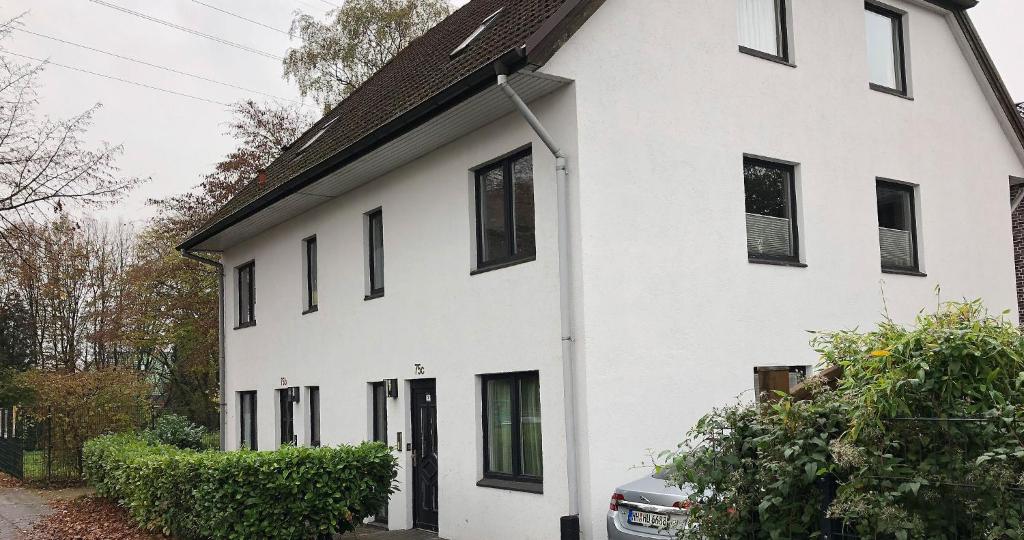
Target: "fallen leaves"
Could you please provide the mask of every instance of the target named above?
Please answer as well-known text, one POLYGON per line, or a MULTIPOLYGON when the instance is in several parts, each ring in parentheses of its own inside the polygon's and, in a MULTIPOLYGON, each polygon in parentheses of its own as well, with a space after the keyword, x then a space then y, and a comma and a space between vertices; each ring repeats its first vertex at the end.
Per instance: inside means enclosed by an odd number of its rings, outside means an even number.
POLYGON ((54 513, 42 519, 26 536, 26 540, 157 540, 165 537, 141 531, 130 518, 125 510, 109 500, 99 497, 88 496, 70 500, 56 500, 51 503, 54 513))
POLYGON ((22 482, 16 478, 12 476, 2 473, 0 473, 0 488, 11 488, 22 487, 22 482))

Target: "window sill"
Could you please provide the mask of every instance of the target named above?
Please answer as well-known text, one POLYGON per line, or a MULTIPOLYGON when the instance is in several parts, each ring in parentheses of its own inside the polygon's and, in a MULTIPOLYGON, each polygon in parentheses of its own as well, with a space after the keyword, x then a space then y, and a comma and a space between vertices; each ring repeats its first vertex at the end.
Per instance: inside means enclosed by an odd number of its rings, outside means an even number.
POLYGON ((873 83, 869 83, 869 89, 882 93, 905 99, 910 101, 914 101, 914 98, 899 90, 880 85, 873 83))
POLYGON ((748 262, 752 264, 758 264, 790 267, 803 268, 808 268, 807 264, 798 261, 769 259, 753 257, 749 257, 748 262))
POLYGON ((918 277, 927 277, 927 273, 923 273, 917 270, 909 269, 887 268, 882 267, 881 271, 885 274, 902 275, 918 277))
POLYGON ((256 321, 251 321, 253 322, 244 323, 240 325, 234 327, 234 330, 238 330, 256 326, 256 321))
POLYGON ((379 290, 381 291, 373 292, 368 295, 364 296, 364 301, 367 301, 375 299, 384 297, 385 293, 384 290, 379 290))
POLYGON ((518 258, 497 263, 491 264, 474 269, 470 273, 470 275, 475 275, 510 267, 525 263, 531 262, 536 260, 535 254, 530 256, 518 258))
POLYGON ((793 68, 798 67, 786 59, 782 57, 743 46, 739 46, 739 52, 776 63, 782 65, 793 68))
POLYGON ((306 315, 312 313, 314 313, 318 311, 318 306, 315 305, 308 308, 302 312, 302 315, 306 315))
POLYGON ((490 478, 484 478, 475 483, 479 487, 483 487, 501 489, 512 491, 517 491, 530 493, 543 494, 543 483, 528 482, 509 480, 505 480, 490 478))

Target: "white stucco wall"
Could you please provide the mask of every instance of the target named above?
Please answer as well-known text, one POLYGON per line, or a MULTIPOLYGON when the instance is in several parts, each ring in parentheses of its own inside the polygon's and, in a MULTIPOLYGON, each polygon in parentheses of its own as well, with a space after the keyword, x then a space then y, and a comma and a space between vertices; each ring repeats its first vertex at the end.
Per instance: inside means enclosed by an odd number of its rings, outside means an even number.
POLYGON ((583 386, 578 425, 582 456, 584 538, 603 538, 607 500, 615 486, 644 474, 635 468, 653 450, 673 449, 697 417, 751 389, 755 365, 815 365, 807 330, 871 327, 886 309, 898 321, 910 321, 919 310, 934 308, 938 299, 983 298, 991 310, 1016 309, 1007 180, 1024 170, 944 16, 923 4, 894 0, 890 4, 907 11, 913 101, 869 90, 862 0, 792 0, 793 68, 737 52, 736 2, 721 0, 644 0, 608 0, 543 70, 575 80, 579 125, 578 180, 581 294, 585 302, 580 345, 583 386), (797 162, 801 247, 807 269, 747 263, 742 165, 744 153, 797 162), (880 271, 875 192, 876 176, 919 184, 919 226, 923 277, 884 274, 880 271))
MULTIPOLYGON (((228 449, 239 446, 237 391, 258 390, 259 448, 268 450, 279 446, 275 391, 284 377, 288 386, 320 386, 322 444, 354 443, 371 437, 368 383, 394 377, 402 380, 399 400, 389 400, 388 441, 394 446, 397 432, 403 432, 403 443, 411 440, 407 379, 436 378, 437 390, 440 481, 440 531, 445 538, 515 538, 545 540, 558 536, 558 517, 566 513, 565 447, 561 373, 553 158, 519 117, 507 117, 408 165, 227 251, 229 324, 227 340, 228 449), (482 469, 481 422, 477 374, 539 370, 543 423, 544 495, 476 487, 482 469), (474 235, 470 169, 532 142, 533 146, 537 237, 536 261, 471 276, 474 235), (384 225, 385 297, 365 301, 364 213, 381 206, 384 225), (234 267, 253 258, 256 266, 256 327, 234 330, 236 305, 234 267), (303 239, 315 234, 318 240, 319 306, 316 313, 303 315, 303 239), (416 376, 413 364, 422 364, 426 373, 416 376)), ((575 110, 571 89, 563 89, 533 104, 553 125, 552 131, 575 152, 575 110)), ((402 493, 393 495, 389 517, 391 528, 411 528, 411 453, 400 453, 402 493)), ((298 440, 307 441, 305 410, 306 394, 296 408, 298 440)))
MULTIPOLYGON (((983 298, 992 310, 1015 309, 1007 176, 1024 176, 1024 170, 943 14, 922 4, 891 0, 907 12, 912 101, 868 90, 861 0, 791 0, 794 68, 738 53, 734 2, 723 0, 643 0, 608 0, 542 71, 575 80, 573 85, 531 105, 570 155, 577 267, 579 377, 577 434, 580 450, 584 538, 604 539, 604 511, 613 488, 640 475, 649 450, 673 449, 700 414, 751 389, 755 365, 814 365, 806 330, 870 327, 884 311, 904 322, 941 299, 983 298), (803 268, 757 265, 747 262, 742 167, 744 153, 796 162, 803 268), (887 177, 919 185, 919 239, 924 277, 884 274, 879 270, 875 177, 887 177)), ((234 266, 256 259, 258 326, 227 332, 228 448, 238 443, 236 391, 258 390, 260 448, 277 447, 276 391, 283 376, 290 386, 320 385, 323 444, 353 443, 370 437, 368 382, 391 378, 402 379, 400 400, 389 400, 389 442, 410 440, 408 378, 437 378, 441 536, 451 539, 557 539, 559 517, 568 510, 559 330, 553 159, 523 122, 513 115, 227 251, 229 326, 234 326, 234 266), (477 487, 481 465, 479 374, 539 369, 543 412, 544 495, 477 487), (537 261, 471 277, 473 232, 470 168, 533 142, 537 231, 537 261), (366 302, 363 213, 383 207, 386 296, 366 302), (319 312, 302 316, 302 239, 317 234, 319 255, 319 312)), ((411 527, 410 454, 400 453, 402 490, 390 503, 391 528, 411 527)), ((300 441, 306 441, 305 393, 295 421, 300 441)))

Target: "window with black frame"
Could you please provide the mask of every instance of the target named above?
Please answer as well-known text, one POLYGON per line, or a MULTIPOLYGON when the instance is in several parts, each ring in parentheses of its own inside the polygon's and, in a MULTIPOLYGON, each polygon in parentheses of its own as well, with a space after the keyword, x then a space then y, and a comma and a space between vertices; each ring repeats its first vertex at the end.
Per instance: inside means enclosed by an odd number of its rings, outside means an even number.
POLYGON ((523 487, 528 490, 539 490, 543 477, 543 465, 541 423, 541 410, 538 372, 524 372, 482 376, 482 386, 484 449, 484 479, 480 484, 501 487, 501 484, 488 484, 488 479, 503 482, 524 483, 533 487, 523 487))
POLYGON ((914 186, 882 180, 878 180, 876 189, 881 263, 883 270, 916 272, 919 270, 914 193, 914 186))
POLYGON ((368 259, 367 264, 369 287, 367 299, 383 296, 384 292, 384 258, 382 210, 378 209, 367 214, 367 233, 368 259))
POLYGON ((256 399, 257 395, 255 391, 244 391, 238 393, 239 403, 240 437, 239 448, 249 450, 257 450, 257 403, 256 399))
POLYGON ((240 266, 236 269, 237 278, 238 322, 237 326, 240 328, 255 325, 255 282, 254 261, 240 266))
POLYGON ((282 446, 287 445, 297 446, 298 443, 294 427, 294 405, 298 400, 298 389, 296 386, 277 390, 279 400, 280 438, 279 442, 282 446))
MULTIPOLYGON (((371 384, 372 431, 372 440, 387 444, 387 392, 385 382, 376 382, 371 384)), ((374 521, 378 523, 386 524, 388 520, 388 509, 386 503, 375 517, 374 521)))
POLYGON ((305 299, 304 314, 318 310, 318 292, 317 243, 317 238, 314 236, 304 240, 304 260, 303 264, 305 271, 304 279, 305 283, 305 299))
POLYGON ((737 0, 737 17, 740 51, 786 62, 789 60, 786 11, 786 0, 737 0))
POLYGON ((311 447, 318 447, 321 445, 320 422, 320 389, 316 386, 310 386, 308 389, 308 403, 309 425, 309 443, 311 447))
POLYGON ((535 237, 533 166, 531 150, 527 150, 475 170, 477 234, 477 270, 491 268, 532 259, 536 254, 535 237))
POLYGON ((903 95, 907 95, 907 82, 903 20, 904 15, 869 1, 865 6, 865 18, 870 88, 881 91, 903 95))
POLYGON ((744 180, 748 257, 753 261, 799 262, 799 242, 796 216, 797 212, 795 181, 795 171, 794 166, 753 158, 744 158, 744 180))

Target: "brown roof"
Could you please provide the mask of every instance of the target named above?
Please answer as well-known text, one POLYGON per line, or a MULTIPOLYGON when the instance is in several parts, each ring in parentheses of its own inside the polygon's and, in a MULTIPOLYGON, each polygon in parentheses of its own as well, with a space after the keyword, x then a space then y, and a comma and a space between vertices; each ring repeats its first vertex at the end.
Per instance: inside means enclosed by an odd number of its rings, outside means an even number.
POLYGON ((466 97, 459 94, 473 91, 473 74, 478 73, 492 85, 495 78, 492 64, 500 59, 519 68, 529 63, 542 64, 565 39, 564 33, 573 31, 604 0, 472 0, 412 43, 301 136, 275 159, 259 181, 253 180, 178 248, 188 250, 212 235, 357 158, 387 137, 409 128, 415 117, 439 112, 466 97), (453 58, 449 54, 490 15, 499 10, 501 15, 463 52, 453 58), (326 126, 323 135, 316 136, 326 126))

